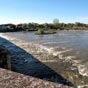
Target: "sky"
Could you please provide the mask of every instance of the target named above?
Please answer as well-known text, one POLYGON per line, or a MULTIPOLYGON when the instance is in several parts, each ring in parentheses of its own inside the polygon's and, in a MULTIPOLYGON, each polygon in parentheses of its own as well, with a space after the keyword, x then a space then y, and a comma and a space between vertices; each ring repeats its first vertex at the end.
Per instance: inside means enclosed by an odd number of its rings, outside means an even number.
POLYGON ((42 23, 46 23, 46 22, 50 23, 54 20, 52 19, 58 18, 60 22, 71 23, 75 22, 79 22, 88 23, 88 0, 0 0, 0 24, 8 23, 12 23, 16 24, 21 23, 27 23, 31 22, 42 23))

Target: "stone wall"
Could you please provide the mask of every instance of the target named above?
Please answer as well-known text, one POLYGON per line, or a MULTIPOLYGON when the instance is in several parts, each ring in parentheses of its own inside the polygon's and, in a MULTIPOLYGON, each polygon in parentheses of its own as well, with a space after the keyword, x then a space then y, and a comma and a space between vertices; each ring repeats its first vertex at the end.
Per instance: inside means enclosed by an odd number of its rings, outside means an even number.
POLYGON ((13 72, 3 69, 0 68, 0 88, 70 88, 72 87, 68 87, 61 84, 58 84, 46 81, 39 79, 29 76, 25 76, 25 75, 13 72))
POLYGON ((0 45, 0 67, 3 68, 11 70, 10 55, 10 54, 8 50, 2 45, 0 45))

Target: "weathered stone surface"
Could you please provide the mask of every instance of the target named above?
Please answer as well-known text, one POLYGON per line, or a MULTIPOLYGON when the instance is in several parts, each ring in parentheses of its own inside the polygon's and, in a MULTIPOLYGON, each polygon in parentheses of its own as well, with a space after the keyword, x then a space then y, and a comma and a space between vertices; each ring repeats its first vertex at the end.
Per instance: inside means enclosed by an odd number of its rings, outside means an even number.
POLYGON ((0 45, 0 67, 5 68, 11 70, 10 55, 10 54, 8 50, 2 45, 0 45))
POLYGON ((50 82, 42 80, 29 76, 25 76, 25 75, 13 72, 3 69, 0 68, 0 88, 69 88, 69 87, 61 85, 62 84, 57 84, 50 82))

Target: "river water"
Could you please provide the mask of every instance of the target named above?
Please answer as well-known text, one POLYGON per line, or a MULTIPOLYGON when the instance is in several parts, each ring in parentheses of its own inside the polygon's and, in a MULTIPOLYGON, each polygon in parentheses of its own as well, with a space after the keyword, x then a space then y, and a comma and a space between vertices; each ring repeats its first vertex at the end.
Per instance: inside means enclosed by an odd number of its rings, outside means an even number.
POLYGON ((5 34, 10 36, 11 36, 11 37, 20 39, 28 42, 33 41, 31 42, 36 42, 45 46, 52 47, 57 47, 56 49, 57 51, 59 46, 59 49, 73 49, 68 53, 74 55, 81 59, 86 61, 87 59, 88 61, 88 31, 83 30, 83 31, 78 30, 80 31, 78 31, 61 31, 56 34, 42 35, 35 35, 35 33, 33 32, 25 33, 21 32, 7 33, 5 34))
MULTIPOLYGON (((44 46, 49 48, 49 49, 53 48, 55 52, 58 52, 59 54, 59 58, 62 59, 64 58, 66 62, 71 61, 69 60, 73 60, 73 62, 71 62, 73 66, 77 66, 78 70, 80 74, 80 75, 87 76, 88 76, 88 31, 86 30, 81 30, 83 31, 79 30, 75 31, 75 30, 68 31, 64 30, 65 31, 59 31, 59 32, 55 34, 41 35, 35 35, 35 32, 31 32, 27 33, 22 32, 6 33, 5 35, 12 37, 10 38, 15 38, 20 39, 26 42, 32 42, 37 43, 44 46), (72 63, 74 62, 77 64, 72 63)), ((51 65, 52 69, 53 67, 58 74, 60 72, 60 68, 58 71, 57 69, 63 64, 58 64, 57 62, 53 62, 51 65)), ((44 63, 48 65, 48 62, 46 62, 44 63)), ((50 66, 50 63, 49 64, 50 66)), ((88 84, 88 81, 87 82, 88 84)))

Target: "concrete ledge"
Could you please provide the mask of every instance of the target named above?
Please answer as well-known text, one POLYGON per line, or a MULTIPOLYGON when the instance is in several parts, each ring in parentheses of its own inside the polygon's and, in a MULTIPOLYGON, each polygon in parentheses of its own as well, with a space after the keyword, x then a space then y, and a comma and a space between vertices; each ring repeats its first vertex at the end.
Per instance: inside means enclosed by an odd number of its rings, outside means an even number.
POLYGON ((32 77, 23 75, 23 74, 13 72, 3 69, 0 68, 0 88, 69 88, 69 87, 61 85, 62 84, 57 84, 50 82, 42 80, 32 77))

